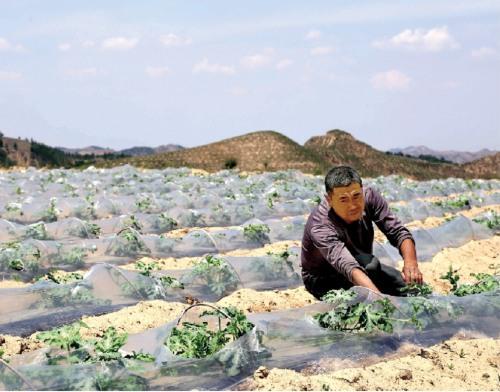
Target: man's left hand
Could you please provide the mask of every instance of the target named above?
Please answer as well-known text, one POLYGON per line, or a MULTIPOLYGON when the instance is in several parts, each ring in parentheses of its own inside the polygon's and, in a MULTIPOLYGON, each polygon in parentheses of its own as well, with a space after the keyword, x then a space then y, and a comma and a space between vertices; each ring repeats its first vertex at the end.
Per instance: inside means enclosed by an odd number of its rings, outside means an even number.
POLYGON ((414 283, 422 284, 423 282, 423 276, 419 269, 417 264, 413 264, 411 265, 405 265, 402 272, 404 280, 407 284, 414 283))

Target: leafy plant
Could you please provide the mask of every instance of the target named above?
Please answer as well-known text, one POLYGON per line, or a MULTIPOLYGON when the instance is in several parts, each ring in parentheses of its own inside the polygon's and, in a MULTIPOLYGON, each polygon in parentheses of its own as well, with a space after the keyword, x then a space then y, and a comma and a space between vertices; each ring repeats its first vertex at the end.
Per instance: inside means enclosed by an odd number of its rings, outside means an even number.
POLYGON ((97 224, 89 222, 83 221, 82 222, 81 226, 80 224, 74 228, 70 230, 69 234, 80 238, 98 238, 101 234, 101 227, 97 224))
POLYGON ((452 266, 450 264, 448 272, 445 274, 440 276, 440 279, 447 280, 448 280, 452 287, 451 291, 452 293, 456 291, 458 287, 458 281, 460 280, 460 276, 457 274, 458 270, 454 270, 452 266))
POLYGON ((277 191, 273 191, 272 193, 267 196, 267 206, 272 209, 274 205, 274 201, 279 198, 280 195, 279 194, 277 191))
POLYGON ((44 222, 38 222, 27 226, 27 228, 25 234, 25 238, 31 238, 40 240, 44 240, 48 239, 48 236, 46 226, 44 222))
POLYGON ((249 322, 245 315, 240 311, 233 307, 224 307, 215 311, 203 312, 200 317, 211 315, 216 316, 227 321, 226 326, 216 331, 209 330, 207 321, 199 323, 183 322, 181 328, 174 327, 169 337, 166 339, 165 344, 173 354, 186 358, 203 358, 215 354, 220 350, 228 343, 237 339, 242 336, 253 328, 253 324, 249 322))
POLYGON ((150 262, 145 262, 141 260, 138 260, 134 265, 135 269, 139 271, 141 275, 147 276, 151 276, 151 271, 157 270, 160 268, 159 267, 158 263, 154 261, 150 262))
POLYGON ((155 222, 155 228, 160 231, 165 232, 172 230, 176 227, 178 226, 178 222, 172 218, 168 217, 169 216, 165 213, 161 213, 158 217, 155 222))
POLYGON ((113 326, 109 326, 106 330, 101 338, 97 339, 92 342, 94 351, 93 355, 92 362, 99 361, 107 361, 120 359, 122 356, 118 351, 125 343, 127 339, 128 333, 119 334, 113 326))
MULTIPOLYGON (((118 333, 112 325, 106 329, 101 337, 87 339, 83 339, 80 332, 81 328, 90 328, 84 322, 80 321, 75 323, 48 331, 37 333, 36 339, 46 343, 53 347, 65 350, 66 354, 57 353, 53 357, 49 352, 49 364, 54 365, 62 362, 77 363, 84 363, 107 362, 111 361, 122 360, 122 355, 119 351, 122 346, 126 343, 128 333, 118 333)), ((151 354, 137 353, 134 352, 128 357, 136 360, 150 362, 156 360, 151 354)))
POLYGON ((445 208, 456 209, 460 209, 466 207, 470 207, 470 199, 464 195, 461 195, 453 199, 449 199, 441 200, 433 202, 436 206, 445 208))
POLYGON ((151 198, 148 196, 145 197, 138 200, 137 200, 135 204, 138 211, 143 212, 151 212, 151 211, 153 204, 151 198))
POLYGON ((312 200, 315 204, 319 205, 320 204, 322 199, 321 198, 321 197, 316 195, 316 196, 313 197, 312 200))
POLYGON ((69 351, 72 349, 78 349, 83 347, 84 343, 80 333, 80 328, 90 328, 83 321, 79 321, 79 322, 68 325, 49 331, 41 332, 36 335, 36 339, 42 342, 48 343, 49 345, 69 351))
POLYGON ((123 229, 131 228, 139 232, 143 231, 142 230, 142 226, 135 216, 136 215, 131 215, 124 220, 123 225, 123 229))
POLYGON ((255 258, 249 266, 249 270, 259 274, 260 279, 264 281, 274 281, 282 279, 290 279, 293 277, 298 277, 293 268, 293 263, 288 258, 290 255, 287 249, 278 255, 271 252, 267 254, 272 257, 269 259, 255 258))
POLYGON ((235 290, 238 286, 239 280, 228 263, 222 259, 211 255, 208 255, 198 261, 187 278, 191 280, 196 280, 201 284, 205 284, 210 292, 218 296, 235 290))
POLYGON ((386 298, 369 303, 360 302, 358 303, 352 303, 355 293, 341 290, 340 292, 335 294, 331 292, 321 299, 327 302, 331 302, 336 304, 335 308, 329 312, 319 313, 314 316, 321 327, 337 331, 342 331, 351 332, 356 331, 360 332, 363 331, 370 332, 377 329, 390 333, 393 332, 394 325, 394 321, 404 321, 393 317, 396 307, 386 298))
POLYGON ((118 235, 111 248, 111 254, 118 256, 132 256, 140 254, 149 254, 151 251, 140 238, 140 234, 134 229, 129 227, 120 231, 118 235))
POLYGON ((74 247, 63 251, 63 246, 60 244, 58 244, 58 252, 54 255, 53 260, 54 265, 70 265, 76 267, 82 267, 85 263, 85 259, 90 253, 94 253, 97 249, 95 246, 87 248, 83 247, 74 247))
POLYGON ((48 222, 52 222, 57 221, 60 211, 58 210, 56 206, 57 198, 53 197, 51 197, 47 209, 43 211, 42 216, 42 220, 48 222))
POLYGON ((168 276, 162 276, 158 278, 163 286, 167 288, 182 289, 184 289, 184 284, 179 281, 178 279, 168 276))
POLYGON ((258 243, 262 244, 270 242, 269 238, 268 233, 270 233, 270 229, 268 225, 264 224, 250 224, 244 227, 244 235, 249 241, 258 243))
POLYGON ((500 214, 493 210, 489 210, 483 217, 475 218, 472 220, 475 222, 484 225, 490 229, 495 230, 500 230, 500 214))
POLYGON ((402 293, 406 293, 408 297, 409 296, 413 297, 422 296, 428 296, 432 294, 432 288, 429 284, 423 283, 424 284, 414 283, 410 283, 405 286, 405 287, 400 289, 401 294, 402 293))
POLYGON ((71 283, 77 281, 79 281, 83 279, 83 275, 80 275, 82 274, 74 272, 68 273, 61 274, 63 273, 58 273, 55 271, 50 271, 50 272, 45 275, 45 276, 40 279, 43 280, 49 280, 54 282, 55 283, 60 284, 64 284, 71 283))
POLYGON ((57 307, 61 307, 83 305, 93 304, 94 305, 109 305, 112 300, 95 298, 92 291, 92 287, 87 283, 83 282, 75 285, 70 284, 66 284, 46 290, 40 291, 41 300, 32 306, 41 309, 45 309, 57 307))
POLYGON ((8 242, 0 245, 0 264, 3 268, 12 269, 19 271, 28 271, 36 274, 40 269, 39 260, 41 256, 40 250, 35 246, 31 244, 14 241, 15 242, 8 242))

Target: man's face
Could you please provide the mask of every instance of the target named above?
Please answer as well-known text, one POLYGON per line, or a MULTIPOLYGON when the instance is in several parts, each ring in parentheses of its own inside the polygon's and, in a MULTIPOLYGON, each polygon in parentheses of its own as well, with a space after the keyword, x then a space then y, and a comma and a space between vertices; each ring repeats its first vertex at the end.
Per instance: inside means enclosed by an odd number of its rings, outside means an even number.
POLYGON ((361 219, 364 209, 364 196, 362 187, 357 183, 352 183, 348 186, 344 187, 334 187, 332 192, 327 197, 328 202, 338 216, 343 219, 346 223, 351 224, 361 219))

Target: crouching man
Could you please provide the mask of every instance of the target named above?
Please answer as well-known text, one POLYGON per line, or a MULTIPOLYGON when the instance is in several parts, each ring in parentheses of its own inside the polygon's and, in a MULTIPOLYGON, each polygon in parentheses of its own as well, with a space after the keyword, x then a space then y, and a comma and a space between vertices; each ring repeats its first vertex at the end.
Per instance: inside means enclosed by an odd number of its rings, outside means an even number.
POLYGON ((377 292, 393 295, 401 295, 401 290, 408 283, 423 283, 423 278, 418 266, 414 241, 410 232, 390 210, 387 201, 372 187, 363 187, 359 174, 351 167, 341 166, 330 169, 325 179, 326 196, 310 215, 305 227, 302 243, 301 261, 303 282, 307 290, 318 299, 332 289, 347 289, 355 285, 365 287, 377 292), (372 255, 374 232, 372 221, 385 235, 391 244, 399 249, 404 261, 402 274, 394 268, 381 264, 377 258, 372 255))

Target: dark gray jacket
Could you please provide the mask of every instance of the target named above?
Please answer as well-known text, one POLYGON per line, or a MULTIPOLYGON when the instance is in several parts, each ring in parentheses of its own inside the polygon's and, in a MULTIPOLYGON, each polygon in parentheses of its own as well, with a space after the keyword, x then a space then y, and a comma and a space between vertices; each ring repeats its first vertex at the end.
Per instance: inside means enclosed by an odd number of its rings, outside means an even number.
POLYGON ((354 256, 364 253, 372 254, 374 231, 372 221, 385 234, 391 244, 399 249, 402 242, 408 238, 414 240, 409 230, 404 227, 399 219, 391 212, 385 199, 374 189, 370 187, 364 187, 365 208, 361 220, 352 224, 345 223, 333 210, 325 199, 311 213, 306 224, 302 241, 301 263, 303 279, 314 276, 324 276, 340 274, 352 282, 351 274, 355 267, 360 267, 354 256))

